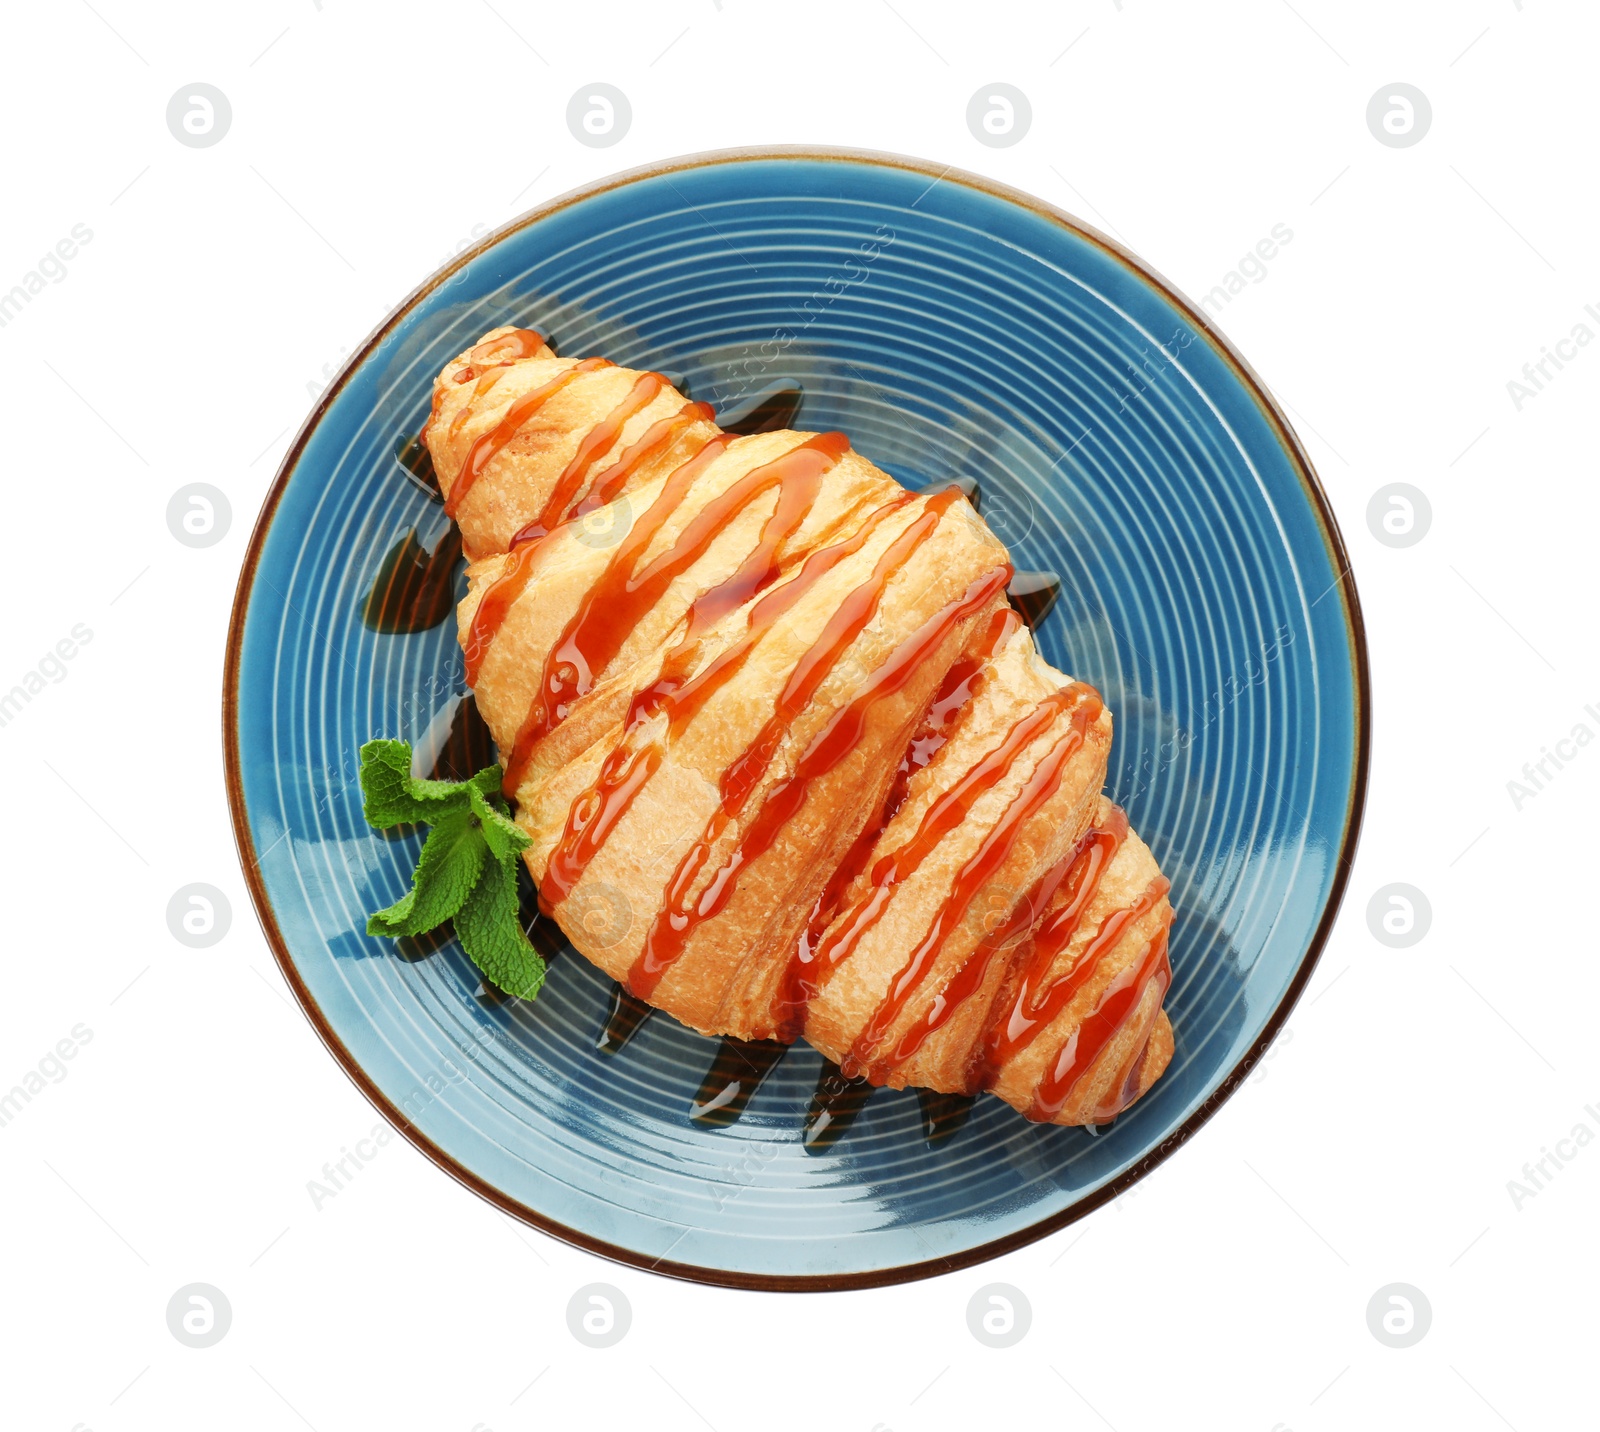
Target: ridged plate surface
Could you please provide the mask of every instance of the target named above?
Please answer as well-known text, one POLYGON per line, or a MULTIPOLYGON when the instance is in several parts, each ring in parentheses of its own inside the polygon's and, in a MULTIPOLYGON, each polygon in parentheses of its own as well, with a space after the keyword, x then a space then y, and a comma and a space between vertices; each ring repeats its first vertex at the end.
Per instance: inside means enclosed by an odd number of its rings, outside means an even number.
POLYGON ((529 215, 426 284, 351 361, 293 446, 255 534, 234 615, 225 716, 236 827, 261 916, 291 984, 344 1067, 435 1159, 489 1198, 563 1237, 662 1272, 753 1286, 842 1287, 939 1272, 1017 1245, 1096 1205, 1183 1141, 1242 1076, 1303 986, 1334 910, 1359 821, 1367 735, 1364 643, 1340 542, 1300 447, 1242 364, 1180 298, 1130 256, 1047 206, 962 175, 881 156, 777 152, 708 156, 615 180, 529 215), (452 620, 417 635, 380 635, 363 627, 361 606, 381 558, 410 527, 431 545, 446 520, 394 459, 395 440, 421 427, 434 373, 488 327, 509 321, 550 333, 559 352, 681 374, 691 395, 726 408, 777 383, 801 385, 801 428, 846 430, 858 448, 910 486, 976 477, 984 512, 1020 568, 1054 571, 1064 588, 1037 635, 1050 661, 1101 689, 1117 720, 1109 786, 1172 879, 1175 1059, 1153 1092, 1102 1134, 1033 1126, 990 1097, 948 1141, 926 1143, 915 1094, 880 1090, 830 1153, 807 1154, 799 1131, 822 1061, 803 1046, 789 1051, 732 1127, 708 1131, 686 1117, 716 1045, 657 1015, 619 1055, 595 1052, 610 982, 569 950, 534 1005, 491 1001, 456 944, 414 961, 363 933, 365 915, 404 890, 420 839, 388 842, 365 827, 356 777, 357 747, 375 734, 419 740, 465 689, 452 620))

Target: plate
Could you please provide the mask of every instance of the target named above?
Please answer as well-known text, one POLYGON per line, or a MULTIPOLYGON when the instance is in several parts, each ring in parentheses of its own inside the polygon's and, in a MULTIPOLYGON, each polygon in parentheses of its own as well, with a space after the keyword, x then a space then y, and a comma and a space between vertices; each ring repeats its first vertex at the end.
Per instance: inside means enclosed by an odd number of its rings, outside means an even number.
POLYGON ((229 794, 244 873, 281 970, 324 1042, 366 1095, 442 1168, 506 1211, 586 1249, 664 1274, 748 1288, 839 1289, 910 1279, 970 1265, 1044 1235, 1111 1198, 1185 1142, 1243 1079, 1304 987, 1335 914, 1360 824, 1369 737, 1367 662, 1357 599, 1334 520, 1303 449, 1261 383, 1197 309, 1128 252, 1068 215, 993 182, 915 160, 845 151, 745 150, 681 159, 607 180, 521 217, 421 285, 346 364, 294 442, 265 504, 245 558, 230 633, 223 705, 229 794), (1173 881, 1173 1064, 1148 1096, 1100 1133, 1030 1125, 998 1100, 928 1102, 911 1090, 817 1099, 822 1059, 801 1045, 763 1068, 657 1014, 614 1053, 597 1049, 616 987, 569 948, 555 957, 545 992, 532 1005, 495 997, 455 943, 403 950, 363 933, 365 916, 405 889, 421 836, 389 841, 364 825, 356 771, 360 743, 383 734, 459 760, 471 725, 449 603, 464 590, 441 508, 405 460, 442 364, 501 322, 550 333, 558 351, 668 372, 722 412, 848 432, 857 448, 911 487, 975 479, 981 509, 1037 590, 1037 638, 1049 661, 1100 688, 1118 723, 1108 785, 1173 881), (413 586, 405 631, 375 630, 368 594, 399 570, 413 586))

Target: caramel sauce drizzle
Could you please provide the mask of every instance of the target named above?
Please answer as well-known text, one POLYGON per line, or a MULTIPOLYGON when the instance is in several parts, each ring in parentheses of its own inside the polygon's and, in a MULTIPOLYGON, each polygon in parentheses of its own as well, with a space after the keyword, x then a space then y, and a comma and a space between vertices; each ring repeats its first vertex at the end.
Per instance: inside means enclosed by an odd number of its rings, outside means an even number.
MULTIPOLYGON (((514 363, 535 356, 547 347, 545 338, 534 330, 516 329, 497 338, 478 344, 469 352, 467 364, 452 374, 452 381, 458 385, 478 379, 473 392, 452 420, 448 433, 452 438, 457 434, 474 405, 487 394, 514 363)), ((442 389, 435 392, 433 408, 427 427, 431 427, 444 394, 442 389)))
MULTIPOLYGON (((1042 761, 957 876, 937 915, 844 1060, 844 1077, 882 1083, 982 985, 993 956, 1065 887, 1067 898, 1030 940, 1027 968, 1007 1009, 983 1039, 979 1079, 986 1084, 1071 1002, 1129 926, 1168 892, 1159 876, 1131 906, 1111 912, 1067 973, 1042 987, 1050 966, 1070 942, 1128 828, 1120 809, 1041 879, 999 932, 984 940, 885 1057, 878 1056, 885 1037, 934 967, 938 952, 983 885, 1007 858, 1025 821, 1048 801, 1100 708, 1097 693, 1076 683, 1015 724, 1005 741, 929 808, 914 839, 877 863, 869 890, 838 923, 833 912, 906 797, 910 781, 941 749, 983 678, 987 663, 1024 618, 1008 608, 996 613, 978 650, 953 665, 903 757, 880 814, 862 831, 820 895, 782 983, 783 1039, 798 1036, 807 1003, 881 916, 892 894, 1040 730, 1073 698, 1071 728, 1042 761)), ((513 792, 537 743, 557 727, 621 648, 628 632, 742 507, 776 484, 780 497, 756 548, 733 576, 702 594, 690 608, 686 635, 668 655, 659 677, 631 700, 623 736, 594 785, 574 802, 550 863, 540 903, 563 899, 689 721, 741 666, 760 637, 827 571, 862 546, 873 527, 912 495, 880 507, 851 538, 811 554, 796 577, 753 607, 745 636, 688 679, 702 633, 764 589, 782 572, 781 553, 814 501, 820 476, 849 449, 842 434, 822 434, 747 475, 696 515, 671 549, 636 574, 635 566, 694 481, 734 438, 720 432, 674 471, 656 502, 629 534, 547 658, 542 689, 515 742, 505 789, 513 792), (664 714, 665 731, 642 749, 626 745, 630 734, 664 714)), ((875 611, 887 582, 939 505, 906 530, 802 658, 760 735, 723 774, 723 803, 676 870, 627 987, 647 997, 684 949, 695 926, 727 905, 741 869, 767 850, 803 803, 810 782, 833 769, 859 744, 871 706, 902 688, 929 653, 1011 577, 1009 567, 986 575, 909 638, 810 744, 791 777, 776 784, 738 845, 697 901, 687 898, 715 843, 757 790, 792 722, 875 611)), ((513 562, 483 596, 465 644, 468 681, 474 683, 490 644, 531 578, 542 537, 616 499, 636 470, 696 421, 715 421, 710 405, 694 402, 654 424, 575 498, 630 419, 656 398, 668 380, 644 372, 618 405, 587 432, 539 514, 512 538, 513 562)), ((1142 1068, 1171 976, 1165 924, 1136 960, 1116 975, 1041 1078, 1029 1118, 1053 1120, 1109 1045, 1127 1029, 1152 981, 1160 986, 1154 1012, 1117 1089, 1093 1111, 1096 1122, 1112 1118, 1138 1096, 1142 1068)), ((445 505, 452 518, 483 471, 549 399, 580 375, 612 364, 588 358, 513 403, 496 428, 473 443, 445 505)), ((452 381, 477 385, 452 422, 452 433, 513 364, 546 348, 543 335, 522 328, 476 346, 452 381)), ((418 441, 425 441, 440 412, 440 388, 418 441)))
POLYGON ((494 639, 503 625, 510 610, 523 593, 533 574, 537 547, 530 546, 514 550, 500 576, 488 587, 481 598, 463 644, 465 675, 468 685, 476 687, 483 662, 494 639))
MULTIPOLYGON (((811 965, 823 935, 833 920, 845 893, 864 871, 879 836, 904 804, 912 777, 929 763, 948 741, 961 714, 979 690, 987 664, 1023 621, 1010 607, 998 609, 972 652, 953 663, 903 757, 879 815, 868 821, 817 897, 791 959, 791 971, 800 971, 811 965)), ((786 1002, 793 1007, 800 997, 796 994, 786 1002)))
MULTIPOLYGON (((569 507, 561 517, 562 523, 579 519, 613 501, 626 487, 629 479, 641 464, 668 448, 676 437, 697 421, 714 421, 714 411, 708 404, 689 402, 674 415, 657 421, 610 466, 603 470, 594 480, 587 495, 569 507)), ((528 542, 541 540, 547 533, 538 519, 516 532, 509 546, 514 549, 528 542)))
MULTIPOLYGON (((1158 983, 1158 994, 1148 1013, 1141 1036, 1135 1042, 1135 1051, 1126 1073, 1119 1082, 1114 1084, 1116 1092, 1096 1107, 1094 1121, 1100 1124, 1113 1119, 1137 1099, 1141 1091, 1141 1078, 1145 1062, 1166 995, 1171 973, 1169 960, 1162 960, 1151 977, 1158 983)), ((1164 943, 1167 938, 1168 931, 1165 926, 1158 936, 1164 943)))
POLYGON ((732 517, 773 486, 779 491, 775 509, 763 525, 758 543, 734 575, 698 598, 690 612, 689 641, 727 612, 736 609, 779 574, 779 554, 810 512, 823 476, 848 450, 848 439, 841 433, 814 436, 772 461, 753 469, 711 500, 693 516, 672 546, 638 571, 634 569, 668 515, 678 505, 697 472, 691 472, 711 448, 736 441, 731 435, 720 435, 670 479, 656 502, 619 546, 601 579, 586 592, 578 609, 546 657, 539 690, 515 740, 505 779, 505 792, 512 796, 520 785, 537 744, 563 721, 575 704, 594 684, 639 622, 660 601, 670 584, 702 557, 732 517))
MULTIPOLYGON (((536 356, 549 346, 546 336, 533 329, 514 328, 507 332, 475 345, 468 354, 469 365, 508 364, 536 356)), ((468 381, 464 378, 457 374, 456 381, 468 381)))
MULTIPOLYGON (((1075 1029, 1040 1079, 1028 1117, 1037 1121, 1050 1121, 1060 1112, 1103 1051, 1119 1035, 1136 1012, 1150 980, 1158 981, 1158 1006, 1171 979, 1167 949, 1168 929, 1165 925, 1146 946, 1141 957, 1122 969, 1101 994, 1095 1007, 1075 1029)), ((1113 1116, 1096 1110, 1097 1118, 1113 1116)), ((1160 878, 1151 887, 1166 884, 1160 878)))
MULTIPOLYGON (((479 402, 488 395, 509 370, 510 365, 494 365, 476 375, 471 394, 458 408, 446 431, 447 438, 454 441, 479 402)), ((462 373, 469 376, 461 381, 471 381, 476 370, 462 369, 456 376, 460 378, 462 373)))
POLYGON ((461 504, 490 462, 508 445, 549 399, 583 374, 614 365, 602 358, 585 359, 513 402, 499 423, 475 441, 452 484, 445 506, 448 515, 454 517, 458 514, 461 504))
MULTIPOLYGON (((689 893, 723 833, 738 818, 768 773, 782 742, 835 666, 877 612, 888 583, 937 526, 953 500, 942 493, 927 501, 922 513, 883 550, 870 577, 843 598, 817 638, 797 662, 765 723, 749 746, 723 772, 720 783, 721 802, 699 837, 682 857, 666 887, 665 903, 648 930, 642 951, 630 973, 629 987, 646 998, 683 950, 696 925, 720 911, 732 896, 739 871, 771 847, 790 818, 798 811, 818 770, 803 773, 815 743, 805 752, 792 775, 775 783, 729 856, 696 900, 689 893)), ((831 769, 846 753, 842 750, 824 769, 831 769)), ((848 747, 853 749, 863 731, 858 729, 848 747)))
POLYGON ((818 988, 806 978, 815 962, 823 936, 836 916, 839 905, 845 894, 863 872, 887 819, 869 820, 821 891, 798 938, 780 989, 778 1006, 782 1014, 780 1025, 795 1039, 803 1031, 805 1007, 818 988))
POLYGON ((912 875, 948 832, 964 821, 976 801, 1002 778, 1018 754, 1052 724, 1059 713, 1092 696, 1096 703, 1099 697, 1090 688, 1075 684, 1051 694, 1013 724, 1002 741, 928 806, 915 835, 893 852, 881 857, 870 873, 870 889, 832 925, 812 959, 805 998, 814 998, 833 970, 853 953, 860 938, 881 918, 898 884, 912 875))
POLYGON ((658 769, 666 749, 714 694, 740 669, 761 638, 821 577, 860 549, 883 520, 912 500, 913 494, 902 493, 872 513, 848 539, 810 554, 797 576, 766 595, 750 609, 745 636, 718 655, 690 679, 688 673, 698 652, 698 641, 685 638, 667 654, 658 678, 632 696, 619 742, 607 756, 595 782, 571 804, 563 832, 549 860, 540 895, 548 911, 565 898, 631 803, 640 786, 658 769), (642 750, 628 744, 636 732, 660 714, 667 717, 667 728, 642 750))
MULTIPOLYGON (((874 706, 903 689, 922 665, 959 624, 983 608, 1009 579, 1010 567, 1005 564, 974 580, 960 597, 947 604, 893 650, 887 660, 874 671, 851 702, 837 711, 804 751, 792 775, 774 787, 717 881, 713 881, 692 910, 670 914, 665 908, 657 918, 657 925, 669 928, 674 916, 681 922, 679 949, 692 924, 716 912, 732 890, 732 874, 771 845, 785 822, 803 803, 811 782, 837 767, 858 745, 865 732, 867 718, 874 706)), ((660 978, 639 970, 643 982, 652 987, 660 978)), ((640 964, 652 954, 648 940, 640 964)), ((782 1037, 791 1039, 796 1036, 781 1025, 782 1037)))
MULTIPOLYGON (((688 533, 681 533, 675 546, 656 560, 641 576, 655 576, 646 588, 633 574, 670 516, 678 509, 703 472, 735 442, 731 434, 717 434, 690 459, 674 469, 653 501, 616 548, 597 581, 584 595, 557 644, 570 643, 574 633, 586 630, 598 605, 608 609, 620 602, 626 603, 630 622, 645 612, 678 573, 672 559, 688 533)), ((543 544, 537 541, 514 550, 511 569, 501 581, 520 575, 520 593, 543 544)), ((506 795, 515 794, 534 748, 531 738, 522 759, 515 758, 506 776, 506 795)), ((533 706, 523 720, 525 731, 541 709, 541 698, 534 696, 533 706)), ((486 638, 492 637, 504 615, 491 613, 486 638)), ((556 648, 552 645, 544 670, 548 670, 556 648)), ((687 566, 699 555, 696 551, 682 566, 687 566)))
POLYGON ((626 396, 581 439, 573 456, 557 479, 540 515, 520 530, 512 539, 512 545, 541 538, 559 523, 579 492, 593 465, 614 446, 628 420, 652 402, 666 384, 665 378, 655 372, 645 372, 637 378, 626 396))
POLYGON ((1157 997, 1150 1010, 1147 1027, 1137 1043, 1136 1051, 1117 1095, 1101 1105, 1097 1111, 1097 1118, 1102 1121, 1114 1118, 1140 1096, 1143 1070, 1170 984, 1172 973, 1167 948, 1171 926, 1165 926, 1157 936, 1162 941, 1164 957, 1152 977, 1159 986, 1157 997))
MULTIPOLYGON (((769 793, 767 805, 744 839, 750 844, 768 818, 781 822, 802 805, 809 782, 835 768, 855 749, 864 734, 866 719, 876 704, 902 690, 929 657, 963 621, 979 612, 1009 580, 1010 565, 1003 565, 973 580, 962 596, 947 604, 901 643, 874 672, 851 703, 837 711, 801 757, 793 776, 769 793)), ((793 1040, 803 1030, 808 1003, 820 986, 817 976, 819 949, 814 939, 820 910, 813 910, 813 923, 798 941, 774 999, 778 1037, 793 1040)), ((865 833, 857 841, 857 851, 870 853, 871 841, 865 833)))
MULTIPOLYGON (((977 894, 1012 853, 1023 826, 1056 794, 1070 758, 1082 747, 1089 724, 1099 716, 1102 707, 1097 692, 1079 682, 1045 698, 1013 728, 1013 734, 1033 717, 1045 718, 1035 729, 1046 729, 1060 712, 1070 713, 1070 728, 1037 764, 1003 814, 960 869, 927 932, 913 950, 854 1044, 842 1068, 881 1083, 922 1045, 981 984, 1000 941, 990 938, 982 941, 931 1004, 882 1060, 877 1057, 887 1035, 934 968, 939 952, 977 894)), ((1009 735, 1003 746, 980 761, 967 778, 976 794, 989 790, 1003 778, 1023 746, 1009 735)))
MULTIPOLYGON (((1070 969, 1024 1006, 1025 992, 1020 995, 1004 1028, 996 1027, 998 1036, 988 1048, 989 1067, 996 1068, 1025 1048, 1051 1022, 1092 979, 1102 960, 1117 946, 1128 926, 1148 912, 1171 888, 1166 878, 1158 875, 1132 904, 1109 913, 1070 969)), ((1068 1043, 1079 1038, 1075 1030, 1068 1043)))
MULTIPOLYGON (((512 607, 527 588, 536 567, 540 545, 529 527, 512 537, 511 560, 481 599, 463 645, 467 684, 475 685, 483 660, 512 607)), ((674 436, 703 415, 690 409, 710 410, 704 404, 689 404, 673 417, 659 421, 611 467, 597 477, 590 494, 569 511, 566 521, 577 521, 609 500, 625 483, 632 470, 654 452, 662 451, 674 436)), ((733 440, 714 437, 671 473, 661 496, 669 490, 674 494, 670 506, 658 512, 660 498, 641 520, 649 524, 658 516, 663 520, 704 467, 733 440)), ((661 523, 655 520, 648 531, 653 538, 661 523)))
MULTIPOLYGON (((726 514, 715 522, 713 531, 720 532, 726 520, 775 483, 778 488, 778 503, 763 527, 756 546, 733 575, 699 595, 689 609, 683 644, 693 643, 720 620, 769 586, 782 572, 789 545, 815 503, 823 477, 850 449, 846 435, 835 432, 814 436, 776 460, 746 475, 735 487, 708 505, 707 511, 726 500, 726 514)), ((707 513, 701 512, 694 521, 699 522, 707 513)))
MULTIPOLYGON (((1037 893, 1037 907, 1051 905, 1058 890, 1066 891, 1062 904, 1051 913, 1033 937, 1020 982, 1008 1010, 998 1011, 983 1050, 984 1082, 1031 1043, 1040 1030, 1049 1024, 1093 972, 1094 962, 1087 947, 1069 971, 1051 985, 1045 983, 1054 962, 1069 945, 1105 874, 1129 831, 1127 815, 1114 805, 1105 826, 1090 828, 1062 863, 1047 872, 1037 893)), ((1127 919, 1121 919, 1111 931, 1113 939, 1103 949, 1110 948, 1127 919)))
POLYGON ((1009 637, 1023 624, 1023 618, 1013 609, 1006 607, 995 612, 985 633, 971 653, 953 664, 921 725, 902 758, 885 804, 884 815, 879 827, 888 824, 903 805, 913 776, 928 765, 951 737, 960 715, 977 693, 989 664, 1009 637))

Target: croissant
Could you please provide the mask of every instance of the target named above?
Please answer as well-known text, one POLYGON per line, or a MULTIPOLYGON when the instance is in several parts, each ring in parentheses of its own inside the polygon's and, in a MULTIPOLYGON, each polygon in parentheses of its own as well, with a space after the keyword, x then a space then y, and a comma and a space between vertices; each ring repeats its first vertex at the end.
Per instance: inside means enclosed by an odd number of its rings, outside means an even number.
POLYGON ((1168 883, 1122 813, 1102 796, 1113 722, 1098 693, 1047 665, 1008 598, 1009 556, 958 488, 911 493, 853 449, 842 433, 724 433, 709 406, 686 400, 663 375, 556 356, 539 333, 498 327, 440 371, 424 439, 471 565, 457 620, 468 680, 499 751, 541 902, 580 953, 639 997, 705 1034, 810 1042, 851 1078, 958 1094, 989 1089, 1034 1121, 1105 1123, 1150 1088, 1173 1056, 1173 1032, 1162 1005, 1170 980, 1168 883))

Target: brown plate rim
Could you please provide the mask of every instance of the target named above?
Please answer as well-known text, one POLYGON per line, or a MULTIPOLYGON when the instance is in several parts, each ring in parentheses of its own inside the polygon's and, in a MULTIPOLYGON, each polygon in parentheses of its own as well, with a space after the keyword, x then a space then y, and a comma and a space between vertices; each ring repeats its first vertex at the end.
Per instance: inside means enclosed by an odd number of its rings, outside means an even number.
POLYGON ((954 1272, 991 1260, 1057 1232, 1112 1200, 1170 1157, 1202 1127, 1238 1088, 1271 1044, 1306 988, 1336 921, 1359 843, 1370 769, 1371 687, 1364 618, 1341 531, 1308 453, 1263 381, 1201 309, 1141 258, 1082 220, 1019 189, 948 165, 878 151, 801 145, 738 147, 676 157, 634 168, 574 189, 513 219, 435 272, 400 302, 349 357, 302 425, 277 471, 254 526, 236 587, 227 638, 222 707, 226 789, 235 840, 252 903, 280 970, 313 1028, 352 1082, 387 1120, 437 1166, 498 1209, 570 1245, 637 1269, 691 1282, 755 1291, 830 1292, 881 1287, 954 1272), (1302 481, 1336 569, 1349 642, 1355 693, 1356 759, 1333 884, 1320 920, 1298 969, 1255 1043, 1183 1124, 1116 1178, 1062 1210, 1015 1232, 946 1257, 861 1272, 815 1275, 754 1274, 658 1259, 588 1236, 520 1203, 469 1170, 429 1139, 378 1089, 337 1035, 300 977, 279 926, 260 871, 244 800, 238 730, 238 686, 245 622, 259 558, 280 499, 311 435, 351 374, 422 298, 503 238, 566 207, 643 179, 720 164, 783 159, 874 164, 928 176, 934 184, 949 180, 1031 211, 1099 247, 1153 286, 1194 323, 1253 396, 1302 481))

